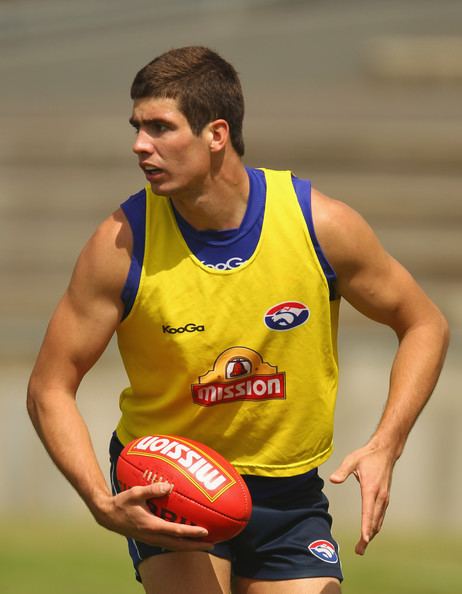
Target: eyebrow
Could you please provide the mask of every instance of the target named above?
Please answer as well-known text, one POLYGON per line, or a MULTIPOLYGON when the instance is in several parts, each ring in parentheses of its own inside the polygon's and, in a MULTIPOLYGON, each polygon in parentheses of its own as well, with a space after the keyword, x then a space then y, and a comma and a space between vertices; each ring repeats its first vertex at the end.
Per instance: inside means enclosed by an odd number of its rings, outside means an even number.
POLYGON ((171 122, 167 119, 158 117, 160 118, 145 119, 139 120, 133 116, 128 119, 130 125, 136 128, 137 128, 142 124, 148 125, 152 124, 156 124, 171 125, 171 122))

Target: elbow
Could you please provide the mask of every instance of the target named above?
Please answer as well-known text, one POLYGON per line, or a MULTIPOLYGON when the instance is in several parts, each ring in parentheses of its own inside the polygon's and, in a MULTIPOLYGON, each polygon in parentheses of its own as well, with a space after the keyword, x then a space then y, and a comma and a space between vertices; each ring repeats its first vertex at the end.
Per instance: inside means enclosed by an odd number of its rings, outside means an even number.
POLYGON ((437 306, 431 302, 425 313, 423 313, 415 319, 406 327, 402 327, 396 332, 400 343, 408 337, 414 336, 420 345, 427 349, 431 348, 435 353, 439 352, 439 358, 444 361, 450 342, 450 327, 447 319, 437 306))
POLYGON ((447 319, 441 311, 435 306, 434 312, 432 316, 429 320, 427 325, 429 332, 426 339, 432 341, 435 347, 440 349, 441 355, 441 361, 444 361, 450 342, 450 327, 447 319))
POLYGON ((439 311, 439 331, 444 350, 445 353, 449 347, 450 339, 450 327, 448 321, 444 315, 439 311))
POLYGON ((47 390, 40 378, 33 373, 31 376, 27 389, 26 404, 26 408, 29 416, 34 426, 37 428, 42 411, 46 408, 47 400, 47 390))
POLYGON ((34 382, 33 378, 31 378, 27 389, 26 406, 27 411, 29 416, 33 423, 37 418, 37 412, 38 392, 34 386, 34 382))

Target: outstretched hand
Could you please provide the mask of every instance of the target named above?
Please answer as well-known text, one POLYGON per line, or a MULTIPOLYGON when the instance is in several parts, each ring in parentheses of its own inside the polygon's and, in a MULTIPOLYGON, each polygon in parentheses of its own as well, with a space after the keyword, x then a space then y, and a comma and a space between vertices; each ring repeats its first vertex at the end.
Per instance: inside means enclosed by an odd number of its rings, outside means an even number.
POLYGON ((362 448, 354 451, 346 457, 340 466, 329 478, 332 483, 337 484, 343 483, 350 475, 354 475, 360 485, 362 502, 361 533, 360 538, 355 547, 355 552, 360 555, 364 554, 369 543, 380 530, 382 526, 389 501, 393 468, 396 461, 395 457, 386 449, 368 444, 362 448))
POLYGON ((109 498, 104 507, 104 513, 98 514, 97 521, 106 528, 150 545, 157 546, 174 551, 207 551, 213 547, 210 543, 205 542, 208 533, 206 529, 196 526, 185 525, 166 521, 152 514, 147 504, 148 499, 164 496, 171 491, 171 485, 167 483, 154 483, 147 486, 134 487, 109 498))

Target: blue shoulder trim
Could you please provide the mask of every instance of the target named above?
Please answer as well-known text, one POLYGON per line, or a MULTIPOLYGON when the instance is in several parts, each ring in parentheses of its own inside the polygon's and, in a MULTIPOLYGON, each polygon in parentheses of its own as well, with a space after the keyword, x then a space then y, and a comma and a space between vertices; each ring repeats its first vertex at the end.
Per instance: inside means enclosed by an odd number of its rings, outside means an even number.
POLYGON ((131 227, 133 238, 133 247, 130 267, 126 281, 121 293, 121 298, 124 304, 124 310, 122 320, 126 318, 130 312, 134 303, 138 290, 141 274, 144 257, 145 245, 146 223, 146 193, 144 189, 125 200, 121 207, 131 227))
POLYGON ((310 181, 300 179, 292 175, 292 182, 303 214, 310 234, 311 239, 321 266, 328 283, 330 294, 330 300, 337 299, 335 284, 337 278, 335 272, 329 263, 320 245, 315 232, 312 214, 311 199, 311 185, 310 181))

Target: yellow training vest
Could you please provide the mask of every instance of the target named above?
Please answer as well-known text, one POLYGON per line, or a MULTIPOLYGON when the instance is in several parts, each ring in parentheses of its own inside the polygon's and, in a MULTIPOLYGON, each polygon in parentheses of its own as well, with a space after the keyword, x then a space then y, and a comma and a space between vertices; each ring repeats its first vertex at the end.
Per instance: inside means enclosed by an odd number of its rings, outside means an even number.
POLYGON ((237 269, 221 271, 205 266, 191 253, 177 225, 169 200, 146 189, 146 234, 145 253, 139 288, 132 310, 118 328, 118 343, 130 383, 120 397, 121 417, 116 434, 124 444, 141 435, 168 434, 184 436, 203 442, 221 453, 243 474, 284 477, 303 473, 323 463, 332 452, 333 420, 338 378, 336 347, 338 300, 330 302, 328 284, 316 254, 288 172, 265 171, 267 189, 265 213, 259 242, 252 257, 237 269))

